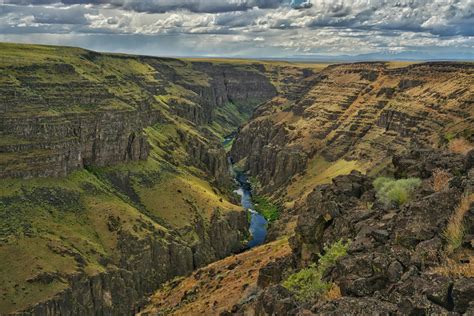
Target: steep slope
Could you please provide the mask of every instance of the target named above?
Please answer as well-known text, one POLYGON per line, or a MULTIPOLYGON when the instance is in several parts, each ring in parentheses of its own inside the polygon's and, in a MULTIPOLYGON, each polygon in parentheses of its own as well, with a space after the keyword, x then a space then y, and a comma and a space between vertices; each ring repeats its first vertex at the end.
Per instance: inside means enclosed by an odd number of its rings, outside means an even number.
POLYGON ((234 202, 225 151, 220 146, 221 138, 233 131, 249 117, 255 106, 278 94, 278 83, 292 77, 295 82, 313 71, 294 66, 252 62, 194 61, 96 53, 76 48, 7 44, 0 44, 0 119, 0 220, 0 314, 24 310, 36 314, 127 314, 139 307, 143 298, 163 282, 242 249, 248 236, 247 214, 234 202))
POLYGON ((389 166, 394 153, 404 152, 412 146, 443 146, 450 140, 458 137, 473 138, 473 63, 444 63, 440 62, 405 65, 398 63, 361 63, 332 65, 309 77, 305 88, 296 93, 279 96, 259 107, 250 121, 239 131, 230 155, 256 179, 260 194, 269 195, 282 209, 282 220, 273 224, 269 234, 271 239, 278 235, 291 233, 296 219, 289 213, 295 213, 316 185, 329 182, 336 176, 349 173, 353 170, 375 174, 389 166))
POLYGON ((196 314, 219 315, 401 315, 469 315, 473 312, 474 260, 473 236, 474 228, 474 149, 466 156, 434 149, 417 149, 402 155, 395 155, 393 162, 395 174, 420 178, 420 185, 406 204, 386 203, 380 201, 372 178, 357 171, 335 177, 331 183, 316 186, 300 211, 293 236, 289 240, 290 252, 285 239, 273 241, 244 253, 218 261, 186 278, 175 280, 155 293, 141 315, 192 315, 196 314), (453 248, 447 230, 461 209, 464 213, 464 232, 457 248, 453 248), (337 260, 331 259, 331 246, 342 242, 345 249, 337 260), (440 188, 436 186, 439 168, 451 175, 440 188), (295 291, 289 291, 286 279, 302 272, 295 285, 295 291), (315 267, 327 264, 326 271, 319 275, 315 267), (298 296, 300 288, 309 291, 303 300, 298 296))
POLYGON ((429 149, 416 149, 405 155, 396 155, 393 160, 396 175, 406 174, 422 179, 421 184, 407 203, 400 205, 380 201, 374 179, 355 171, 350 174, 336 177, 331 184, 318 185, 309 196, 306 204, 299 215, 294 237, 290 241, 292 255, 260 269, 259 278, 266 274, 268 282, 260 287, 252 297, 240 298, 242 303, 234 308, 234 314, 277 315, 296 315, 305 314, 328 315, 416 314, 431 315, 469 315, 473 313, 474 269, 474 249, 472 245, 474 193, 473 150, 467 156, 429 149), (329 265, 317 281, 302 278, 293 283, 296 287, 290 288, 283 275, 296 275, 302 271, 314 271, 315 267, 327 264, 328 245, 333 245, 341 241, 345 242, 347 250, 339 259, 329 265), (436 171, 441 168, 452 176, 440 187, 435 186, 439 179, 436 171), (302 301, 297 290, 309 285, 316 289, 302 301), (453 245, 453 234, 458 228, 463 230, 460 240, 453 245), (454 226, 459 218, 465 227, 454 226), (333 291, 324 293, 329 288, 333 291))
POLYGON ((438 146, 457 136, 472 137, 474 109, 472 103, 474 98, 473 81, 474 67, 472 63, 423 63, 395 69, 386 63, 357 63, 330 66, 318 73, 305 91, 292 99, 278 97, 260 107, 251 121, 242 128, 233 146, 232 155, 236 161, 244 160, 245 169, 258 178, 265 191, 283 193, 282 202, 294 201, 306 196, 312 189, 315 183, 329 182, 335 175, 348 173, 355 168, 362 171, 379 170, 388 164, 393 154, 405 151, 413 144, 438 146))
POLYGON ((139 315, 154 315, 160 313, 170 315, 217 315, 221 313, 230 311, 247 297, 256 293, 258 280, 259 269, 278 258, 288 256, 291 250, 286 239, 281 239, 252 249, 243 253, 222 259, 196 271, 191 275, 185 278, 178 278, 168 283, 164 286, 151 297, 150 304, 139 313, 139 315))

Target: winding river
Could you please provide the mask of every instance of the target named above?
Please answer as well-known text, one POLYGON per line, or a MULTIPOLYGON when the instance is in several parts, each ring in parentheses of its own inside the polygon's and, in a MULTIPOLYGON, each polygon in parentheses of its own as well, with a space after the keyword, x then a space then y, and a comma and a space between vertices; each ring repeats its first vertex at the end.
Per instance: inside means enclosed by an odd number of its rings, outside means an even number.
MULTIPOLYGON (((246 175, 242 172, 236 170, 233 166, 233 161, 231 157, 229 157, 229 162, 231 166, 231 171, 237 184, 238 184, 238 189, 233 192, 237 193, 241 198, 241 206, 249 212, 250 216, 250 222, 249 231, 252 237, 247 246, 250 248, 263 244, 265 240, 267 233, 267 221, 261 214, 254 210, 254 207, 252 201, 252 190, 251 185, 246 175)), ((231 142, 235 136, 235 132, 225 138, 223 142, 224 146, 231 142)))

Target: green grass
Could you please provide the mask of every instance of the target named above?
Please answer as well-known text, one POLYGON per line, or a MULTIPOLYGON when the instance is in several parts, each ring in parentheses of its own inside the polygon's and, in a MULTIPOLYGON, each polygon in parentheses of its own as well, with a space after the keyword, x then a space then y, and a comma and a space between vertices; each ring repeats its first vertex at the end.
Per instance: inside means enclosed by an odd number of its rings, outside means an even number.
MULTIPOLYGON (((0 257, 15 259, 15 263, 4 259, 0 264, 0 284, 5 295, 0 298, 0 311, 11 312, 52 295, 66 287, 61 278, 49 284, 25 281, 43 272, 61 273, 65 275, 78 272, 79 263, 72 254, 78 254, 86 273, 94 274, 105 269, 99 262, 101 257, 113 256, 113 247, 106 247, 107 241, 116 238, 106 229, 107 213, 116 212, 125 220, 129 215, 121 210, 121 201, 102 188, 93 175, 81 170, 64 179, 33 179, 29 180, 11 179, 3 179, 0 201, 0 257), (110 201, 108 209, 98 209, 95 205, 106 200, 110 201), (55 253, 52 248, 68 250, 63 254, 55 253), (100 229, 92 223, 104 222, 100 229)), ((139 219, 137 211, 135 219, 139 219)))
POLYGON ((265 217, 265 218, 269 223, 278 219, 280 215, 280 210, 278 206, 272 203, 265 197, 258 195, 252 195, 252 200, 254 204, 255 210, 265 217))
POLYGON ((363 173, 364 169, 360 162, 355 160, 349 161, 342 159, 332 162, 325 160, 321 155, 317 155, 308 162, 308 167, 304 175, 295 178, 297 181, 292 182, 288 187, 288 195, 292 200, 297 199, 311 192, 314 187, 321 184, 330 183, 332 179, 340 175, 344 175, 348 174, 354 170, 362 171, 363 173))
POLYGON ((379 177, 373 181, 374 188, 377 192, 377 196, 379 200, 386 204, 392 203, 396 203, 398 205, 402 205, 408 202, 411 198, 414 191, 417 187, 421 185, 421 180, 417 178, 412 178, 402 179, 396 180, 392 178, 383 177, 379 177))
POLYGON ((296 299, 302 302, 308 302, 322 296, 328 292, 332 286, 331 283, 323 281, 322 278, 325 272, 335 264, 340 257, 346 255, 349 243, 345 243, 341 240, 329 246, 324 246, 324 252, 319 257, 318 263, 311 264, 310 266, 290 275, 282 284, 287 289, 292 292, 296 299))

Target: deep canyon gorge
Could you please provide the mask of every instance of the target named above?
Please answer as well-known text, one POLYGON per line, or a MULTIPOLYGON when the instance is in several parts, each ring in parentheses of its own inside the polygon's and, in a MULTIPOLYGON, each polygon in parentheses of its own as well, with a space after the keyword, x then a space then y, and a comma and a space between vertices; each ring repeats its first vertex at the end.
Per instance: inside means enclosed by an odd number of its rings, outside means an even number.
POLYGON ((77 48, 2 43, 0 53, 0 136, 0 314, 67 315, 197 315, 339 315, 343 314, 422 315, 453 315, 474 313, 474 196, 474 64, 470 62, 367 62, 340 64, 321 64, 222 59, 179 59, 100 53, 77 48), (314 273, 322 280, 316 295, 302 295, 301 273, 314 273), (396 198, 384 191, 411 180, 410 191, 397 190, 396 198), (456 222, 463 228, 456 241, 449 233, 456 222))

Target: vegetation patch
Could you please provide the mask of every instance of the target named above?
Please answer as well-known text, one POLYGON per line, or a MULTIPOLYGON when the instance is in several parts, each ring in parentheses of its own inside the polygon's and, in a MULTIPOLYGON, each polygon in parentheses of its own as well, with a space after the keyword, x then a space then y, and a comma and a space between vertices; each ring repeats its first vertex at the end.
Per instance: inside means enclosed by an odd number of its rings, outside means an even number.
POLYGON ((229 151, 233 148, 232 147, 235 140, 234 138, 229 141, 225 142, 223 148, 224 146, 224 150, 227 152, 231 152, 229 151))
POLYGON ((386 204, 395 203, 398 205, 402 205, 409 201, 412 195, 414 190, 421 184, 421 180, 418 178, 396 179, 384 177, 378 177, 373 183, 374 187, 377 192, 377 196, 380 201, 386 204))
POLYGON ((297 180, 292 183, 288 188, 288 194, 290 198, 296 199, 311 192, 314 187, 321 184, 331 183, 332 179, 340 175, 345 175, 350 174, 353 170, 364 171, 364 169, 360 162, 355 160, 349 161, 342 159, 332 162, 328 161, 318 154, 308 162, 308 166, 304 175, 296 178, 297 180))
POLYGON ((335 288, 334 284, 330 282, 326 282, 322 280, 325 272, 336 263, 338 259, 345 255, 346 255, 349 244, 350 243, 340 240, 329 246, 324 246, 324 254, 320 255, 317 264, 313 264, 289 276, 282 284, 286 288, 301 302, 307 302, 313 299, 324 296, 335 288))
POLYGON ((259 213, 264 216, 267 221, 270 222, 274 221, 278 219, 280 214, 280 210, 278 206, 272 203, 266 198, 262 196, 256 195, 252 195, 252 199, 254 203, 255 210, 259 213))
POLYGON ((445 239, 447 243, 447 250, 449 254, 459 248, 462 244, 463 238, 465 234, 465 216, 469 210, 472 203, 474 203, 474 193, 468 194, 470 195, 465 195, 461 200, 458 206, 455 210, 451 216, 447 226, 443 233, 445 239))

